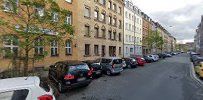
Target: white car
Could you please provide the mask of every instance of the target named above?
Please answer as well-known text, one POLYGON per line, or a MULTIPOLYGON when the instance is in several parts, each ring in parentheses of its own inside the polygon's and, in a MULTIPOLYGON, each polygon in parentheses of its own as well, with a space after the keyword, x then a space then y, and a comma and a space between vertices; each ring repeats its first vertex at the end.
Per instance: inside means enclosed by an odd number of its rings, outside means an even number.
POLYGON ((53 90, 51 89, 49 85, 44 82, 40 81, 39 77, 33 76, 31 77, 19 77, 15 78, 1 79, 0 82, 0 100, 55 100, 55 98, 53 94, 53 90))
POLYGON ((159 60, 159 56, 154 54, 152 55, 148 55, 149 58, 153 59, 153 61, 158 61, 159 60))

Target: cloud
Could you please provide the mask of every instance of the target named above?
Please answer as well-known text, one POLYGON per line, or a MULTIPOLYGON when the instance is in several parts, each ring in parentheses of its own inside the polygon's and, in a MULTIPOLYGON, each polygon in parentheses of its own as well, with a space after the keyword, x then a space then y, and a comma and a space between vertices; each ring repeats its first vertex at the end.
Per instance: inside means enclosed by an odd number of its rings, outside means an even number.
POLYGON ((146 2, 150 0, 136 0, 138 5, 139 3, 141 4, 137 6, 141 8, 141 10, 144 9, 149 16, 154 20, 158 22, 163 26, 174 36, 180 41, 191 41, 196 33, 195 31, 200 21, 201 15, 203 15, 203 5, 202 7, 203 1, 201 0, 167 0, 169 1, 161 0, 152 0, 154 1, 152 2, 146 2), (141 3, 144 3, 149 6, 143 6, 145 5, 141 3), (153 6, 155 6, 160 6, 157 8, 153 6), (159 1, 160 1, 160 3, 156 3, 159 1), (153 5, 153 2, 154 2, 155 5, 153 5), (151 3, 151 7, 150 5, 151 3), (171 26, 173 27, 170 27, 171 26))
POLYGON ((187 6, 183 8, 179 9, 169 12, 157 12, 149 14, 155 19, 155 20, 159 22, 174 36, 179 40, 189 40, 193 39, 196 32, 195 31, 196 28, 200 21, 200 18, 203 13, 203 7, 200 2, 200 4, 193 5, 187 6), (174 26, 170 28, 169 26, 174 26))

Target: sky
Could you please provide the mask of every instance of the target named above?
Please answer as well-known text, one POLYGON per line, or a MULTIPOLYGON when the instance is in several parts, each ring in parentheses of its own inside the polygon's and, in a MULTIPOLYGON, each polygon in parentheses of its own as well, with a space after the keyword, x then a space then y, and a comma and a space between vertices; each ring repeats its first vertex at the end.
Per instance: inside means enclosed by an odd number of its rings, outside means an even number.
POLYGON ((149 16, 155 21, 159 22, 162 26, 166 28, 178 41, 180 43, 190 42, 194 40, 194 35, 196 34, 195 30, 196 30, 198 25, 199 25, 201 19, 201 15, 203 15, 203 0, 128 0, 131 1, 139 8, 149 16))

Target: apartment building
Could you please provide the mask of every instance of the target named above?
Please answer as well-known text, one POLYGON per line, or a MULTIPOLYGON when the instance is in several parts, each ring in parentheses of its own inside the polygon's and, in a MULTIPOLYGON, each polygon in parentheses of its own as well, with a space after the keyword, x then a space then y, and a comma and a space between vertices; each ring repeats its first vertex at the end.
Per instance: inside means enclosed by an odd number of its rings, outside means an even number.
POLYGON ((129 57, 135 55, 142 55, 142 25, 141 10, 136 7, 133 3, 127 0, 125 1, 124 14, 124 57, 129 57))
MULTIPOLYGON (((66 45, 60 45, 60 42, 55 41, 48 46, 39 46, 33 49, 33 53, 43 53, 43 51, 47 51, 47 55, 43 59, 39 60, 34 63, 30 64, 30 67, 46 67, 58 61, 67 60, 94 60, 100 57, 118 56, 121 57, 123 56, 123 16, 124 4, 123 0, 56 0, 60 7, 64 9, 69 10, 71 13, 67 15, 67 21, 70 25, 74 26, 74 35, 70 36, 66 36, 62 39, 66 45)), ((4 68, 0 68, 1 70, 6 69, 11 66, 10 59, 6 59, 4 53, 1 56, 0 64, 4 64, 4 68)), ((8 16, 4 15, 5 11, 9 8, 10 3, 6 1, 1 4, 5 6, 5 10, 0 12, 0 17, 4 18, 8 18, 8 16)), ((6 45, 6 49, 7 47, 14 52, 21 52, 17 45, 11 44, 13 45, 6 45)), ((43 15, 43 9, 37 9, 38 12, 43 15)), ((1 44, 2 48, 5 44, 1 44)), ((15 37, 18 38, 17 34, 15 37)), ((18 1, 15 2, 18 3, 18 1)), ((29 61, 32 62, 34 61, 29 61)))
MULTIPOLYGON (((158 51, 155 52, 158 52, 169 52, 173 51, 174 47, 175 47, 176 39, 172 36, 171 35, 162 25, 157 22, 154 22, 153 30, 157 32, 158 34, 159 32, 159 34, 163 39, 164 43, 162 47, 158 49, 158 51)), ((154 53, 155 51, 153 50, 154 53)))
POLYGON ((201 53, 199 54, 203 55, 203 16, 201 16, 201 20, 199 25, 198 26, 196 30, 196 34, 194 38, 195 49, 197 53, 201 53))
POLYGON ((96 59, 100 57, 106 57, 115 56, 122 57, 123 55, 123 16, 124 16, 123 12, 124 8, 124 4, 123 0, 86 0, 85 2, 83 1, 78 1, 78 8, 80 13, 78 13, 78 18, 77 18, 79 21, 77 25, 78 27, 77 32, 78 34, 77 39, 78 59, 81 60, 91 60, 96 59))
POLYGON ((143 25, 142 34, 143 34, 142 39, 143 40, 142 49, 143 55, 146 55, 151 53, 151 48, 149 48, 147 44, 144 43, 144 40, 145 42, 148 35, 152 30, 152 20, 148 15, 143 12, 142 13, 142 17, 143 23, 142 27, 143 25))

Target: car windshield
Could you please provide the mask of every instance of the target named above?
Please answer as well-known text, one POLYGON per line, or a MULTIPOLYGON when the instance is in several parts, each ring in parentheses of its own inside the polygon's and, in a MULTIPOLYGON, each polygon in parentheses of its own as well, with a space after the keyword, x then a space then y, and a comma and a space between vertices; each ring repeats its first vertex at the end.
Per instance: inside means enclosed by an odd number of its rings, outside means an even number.
POLYGON ((113 62, 113 64, 121 64, 123 60, 121 59, 114 59, 113 62))

